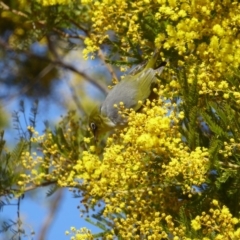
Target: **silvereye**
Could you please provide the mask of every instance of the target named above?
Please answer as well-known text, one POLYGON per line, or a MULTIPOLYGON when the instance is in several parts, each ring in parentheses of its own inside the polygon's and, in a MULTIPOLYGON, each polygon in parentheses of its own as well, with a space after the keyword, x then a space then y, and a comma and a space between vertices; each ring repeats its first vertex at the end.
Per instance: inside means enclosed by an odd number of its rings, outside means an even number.
POLYGON ((120 102, 124 103, 124 107, 128 109, 132 108, 134 111, 138 111, 142 105, 138 102, 140 101, 144 102, 150 95, 152 91, 152 87, 157 79, 156 74, 160 75, 162 72, 166 63, 156 68, 156 64, 159 52, 155 51, 153 55, 146 65, 142 70, 137 73, 133 75, 127 75, 116 85, 110 91, 101 105, 93 109, 89 117, 89 126, 94 135, 95 140, 99 134, 106 132, 115 128, 120 127, 126 125, 127 120, 118 114, 118 108, 114 107, 115 104, 119 105, 120 102))

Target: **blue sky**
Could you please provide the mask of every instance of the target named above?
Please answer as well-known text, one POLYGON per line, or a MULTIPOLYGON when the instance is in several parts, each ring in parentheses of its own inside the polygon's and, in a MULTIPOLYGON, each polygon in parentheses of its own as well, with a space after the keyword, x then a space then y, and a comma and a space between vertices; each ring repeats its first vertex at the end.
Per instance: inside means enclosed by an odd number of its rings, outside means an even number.
MULTIPOLYGON (((86 227, 92 230, 92 232, 97 233, 99 229, 85 221, 84 219, 80 217, 80 213, 77 207, 80 202, 80 198, 73 198, 73 194, 66 189, 64 189, 62 193, 62 197, 59 204, 53 220, 50 225, 46 240, 57 239, 70 239, 70 236, 65 236, 65 231, 69 230, 73 226, 79 229, 83 227, 86 227)), ((34 230, 36 234, 32 239, 39 239, 39 235, 45 222, 49 215, 49 202, 56 196, 46 197, 47 187, 38 190, 25 194, 24 198, 21 200, 21 204, 20 208, 21 218, 23 222, 23 227, 26 232, 28 236, 21 239, 31 239, 29 237, 32 230, 34 230)), ((6 219, 4 220, 11 219, 15 221, 17 218, 17 205, 4 206, 2 213, 1 214, 1 220, 6 219)), ((11 202, 12 204, 17 203, 17 199, 11 202)))

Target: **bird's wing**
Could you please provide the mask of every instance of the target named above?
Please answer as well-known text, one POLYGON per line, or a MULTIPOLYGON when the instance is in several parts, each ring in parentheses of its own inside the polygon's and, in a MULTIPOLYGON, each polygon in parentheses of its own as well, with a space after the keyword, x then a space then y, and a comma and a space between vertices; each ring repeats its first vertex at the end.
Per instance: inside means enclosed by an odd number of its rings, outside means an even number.
POLYGON ((137 99, 143 101, 145 101, 149 96, 151 92, 151 88, 152 84, 156 81, 156 71, 150 68, 151 69, 144 70, 146 71, 141 72, 135 76, 138 86, 139 91, 138 92, 136 98, 137 99))
POLYGON ((113 122, 117 124, 121 124, 123 120, 121 116, 118 113, 118 109, 113 107, 115 104, 119 105, 120 101, 124 103, 125 108, 132 108, 136 111, 142 106, 138 103, 140 100, 143 101, 147 99, 151 92, 151 86, 155 79, 155 70, 151 69, 144 70, 146 71, 141 72, 136 75, 132 76, 128 76, 119 83, 110 91, 105 100, 102 104, 101 110, 101 114, 102 114, 110 118, 113 122))
POLYGON ((120 102, 123 102, 126 108, 132 108, 135 104, 135 103, 134 99, 138 90, 135 83, 131 81, 130 82, 128 81, 126 82, 123 80, 115 86, 113 88, 109 93, 106 98, 102 104, 101 109, 101 114, 106 116, 112 120, 115 124, 121 124, 123 120, 121 116, 118 113, 118 109, 113 107, 116 103, 118 106, 120 102))

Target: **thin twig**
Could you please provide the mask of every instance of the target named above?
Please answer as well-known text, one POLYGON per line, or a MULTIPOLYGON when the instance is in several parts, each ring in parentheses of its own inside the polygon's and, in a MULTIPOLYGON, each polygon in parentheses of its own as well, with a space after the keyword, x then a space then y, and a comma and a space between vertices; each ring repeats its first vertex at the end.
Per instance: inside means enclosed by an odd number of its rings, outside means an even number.
POLYGON ((17 210, 17 214, 18 222, 17 220, 18 230, 19 238, 17 239, 21 240, 21 231, 22 233, 21 227, 22 223, 21 225, 20 210, 20 205, 21 197, 18 197, 17 210))
MULTIPOLYGON (((0 8, 2 8, 4 10, 9 11, 19 16, 23 17, 27 19, 31 19, 30 18, 28 15, 21 11, 16 10, 11 8, 7 5, 4 2, 0 1, 0 8)), ((70 34, 66 33, 59 29, 55 27, 53 27, 52 30, 60 35, 65 38, 77 38, 83 40, 85 39, 85 37, 80 35, 75 35, 71 36, 70 34)), ((36 23, 40 25, 41 27, 45 27, 46 26, 46 22, 42 21, 37 21, 36 23)))
POLYGON ((75 89, 76 89, 69 81, 67 84, 69 87, 72 94, 72 97, 78 109, 84 113, 86 113, 83 106, 79 100, 79 96, 78 98, 77 93, 75 89))
MULTIPOLYGON (((22 52, 25 54, 29 57, 33 57, 43 61, 45 61, 49 62, 53 64, 69 70, 79 75, 95 86, 106 95, 108 93, 108 89, 106 85, 100 81, 97 80, 89 76, 83 72, 79 71, 78 69, 71 65, 67 63, 64 63, 61 58, 58 60, 51 60, 51 59, 40 56, 37 55, 29 52, 22 52)), ((4 47, 6 50, 15 51, 12 47, 11 47, 5 42, 0 38, 0 46, 4 47)))
POLYGON ((4 2, 0 1, 0 7, 4 10, 9 11, 19 16, 23 16, 22 17, 28 18, 28 15, 20 11, 13 9, 11 9, 8 5, 7 6, 4 2))
MULTIPOLYGON (((54 181, 44 182, 38 185, 33 184, 29 186, 24 189, 24 193, 26 193, 30 191, 35 190, 37 188, 41 187, 45 187, 53 184, 57 184, 57 180, 54 181)), ((18 194, 20 190, 21 189, 17 189, 13 188, 8 191, 5 189, 4 193, 2 192, 0 192, 0 197, 11 194, 15 195, 14 194, 14 193, 18 194)))
POLYGON ((47 216, 42 227, 40 231, 40 235, 38 239, 40 240, 44 240, 47 239, 47 233, 50 228, 52 223, 54 220, 55 214, 56 214, 61 202, 63 195, 63 189, 59 189, 56 194, 54 199, 51 201, 50 212, 47 216))
POLYGON ((76 21, 65 14, 65 18, 66 18, 73 24, 78 28, 81 30, 89 37, 90 35, 88 30, 82 26, 76 21))
POLYGON ((108 89, 106 85, 103 83, 87 75, 83 72, 79 71, 78 69, 73 66, 68 64, 61 61, 52 61, 52 63, 53 63, 60 66, 64 68, 72 71, 78 74, 89 81, 90 83, 94 85, 101 91, 105 94, 109 93, 108 92, 108 89))
POLYGON ((85 36, 79 35, 80 34, 74 35, 72 35, 68 33, 66 33, 62 31, 57 28, 53 28, 53 31, 61 35, 62 37, 67 38, 73 38, 78 39, 85 40, 85 36))
POLYGON ((98 51, 98 55, 99 57, 102 61, 110 73, 113 79, 117 80, 118 82, 118 79, 111 65, 110 65, 106 63, 104 55, 101 49, 98 51))

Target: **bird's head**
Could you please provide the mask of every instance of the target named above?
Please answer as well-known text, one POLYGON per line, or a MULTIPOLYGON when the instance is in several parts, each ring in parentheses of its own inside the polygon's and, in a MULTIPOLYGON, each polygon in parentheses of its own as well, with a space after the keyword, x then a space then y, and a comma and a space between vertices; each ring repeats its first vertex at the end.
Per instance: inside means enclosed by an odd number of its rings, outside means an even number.
POLYGON ((99 135, 111 130, 116 126, 108 117, 101 114, 101 108, 99 107, 95 107, 92 111, 89 117, 88 123, 91 130, 93 134, 96 140, 99 135))

